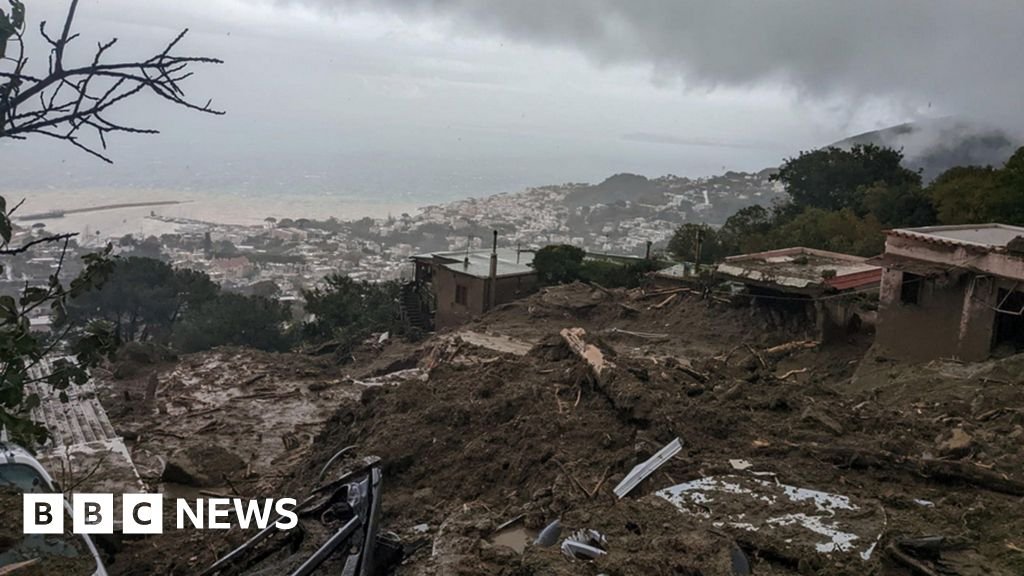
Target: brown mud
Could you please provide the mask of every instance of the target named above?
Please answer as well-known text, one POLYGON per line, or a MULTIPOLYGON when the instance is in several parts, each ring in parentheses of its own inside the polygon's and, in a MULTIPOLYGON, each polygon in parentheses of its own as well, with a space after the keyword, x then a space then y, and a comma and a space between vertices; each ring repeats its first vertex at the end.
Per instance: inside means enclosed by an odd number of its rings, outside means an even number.
MULTIPOLYGON (((747 307, 680 293, 674 300, 572 284, 497 309, 464 329, 487 338, 440 334, 417 346, 395 341, 339 371, 338 383, 418 367, 424 376, 364 388, 361 397, 342 393, 325 403, 332 414, 314 439, 288 454, 288 472, 253 485, 253 494, 300 497, 313 485, 324 463, 342 447, 356 444, 359 455, 378 455, 384 466, 384 528, 409 541, 428 540, 397 572, 402 575, 535 574, 626 575, 733 574, 735 553, 740 549, 756 574, 1024 574, 1024 422, 1024 356, 968 366, 945 361, 909 367, 876 356, 870 349, 870 335, 852 335, 846 343, 777 346, 807 340, 813 330, 799 324, 784 326, 747 307), (859 504, 877 531, 857 535, 862 540, 879 538, 869 557, 815 550, 816 535, 765 523, 753 530, 724 516, 743 512, 740 500, 708 502, 706 513, 685 513, 654 493, 675 485, 714 476, 756 474, 775 483, 841 495, 859 504), (534 534, 556 518, 562 520, 563 537, 578 529, 596 529, 607 537, 607 554, 593 562, 567 559, 557 547, 527 546, 523 552, 495 543, 496 529, 510 522, 534 534), (619 501, 611 491, 630 470, 678 436, 684 449, 619 501), (599 377, 563 342, 559 331, 579 326, 612 366, 599 377), (517 353, 521 342, 534 344, 524 356, 517 353)), ((137 543, 130 557, 111 566, 115 574, 188 574, 170 551, 188 542, 195 568, 227 551, 224 540, 241 536, 176 532, 137 543)), ((781 501, 756 518, 814 513, 781 501)), ((216 442, 232 445, 231 427, 221 427, 216 442)))

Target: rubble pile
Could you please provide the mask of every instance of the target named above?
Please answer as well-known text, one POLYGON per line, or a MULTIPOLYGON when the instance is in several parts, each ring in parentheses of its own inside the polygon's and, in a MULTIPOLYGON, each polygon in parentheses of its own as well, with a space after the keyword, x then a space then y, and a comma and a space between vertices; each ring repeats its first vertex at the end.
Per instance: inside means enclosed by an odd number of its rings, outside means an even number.
POLYGON ((766 330, 746 307, 686 290, 656 293, 613 291, 578 284, 552 289, 493 311, 460 333, 439 334, 417 346, 393 342, 378 357, 345 368, 358 381, 373 376, 360 395, 340 394, 331 400, 333 415, 274 488, 276 494, 302 495, 341 448, 354 445, 356 454, 378 456, 383 467, 383 525, 415 550, 398 569, 398 575, 553 575, 916 574, 1008 575, 1024 573, 1024 387, 1024 357, 967 366, 949 362, 907 367, 875 355, 866 339, 821 345, 800 333, 766 330))

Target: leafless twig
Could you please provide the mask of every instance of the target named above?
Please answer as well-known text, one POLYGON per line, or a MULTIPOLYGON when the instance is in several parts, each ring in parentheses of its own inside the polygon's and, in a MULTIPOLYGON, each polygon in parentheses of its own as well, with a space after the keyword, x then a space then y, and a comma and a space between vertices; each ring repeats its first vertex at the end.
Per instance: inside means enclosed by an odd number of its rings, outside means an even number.
POLYGON ((17 55, 0 60, 0 65, 6 62, 12 63, 12 70, 0 70, 0 138, 23 138, 32 134, 63 140, 107 162, 112 162, 105 154, 107 134, 119 132, 151 135, 159 131, 118 123, 107 115, 115 105, 140 93, 149 92, 176 105, 205 113, 220 115, 224 112, 213 108, 210 101, 197 103, 187 98, 180 84, 192 75, 191 66, 197 64, 221 64, 221 60, 208 57, 179 56, 172 53, 189 30, 183 30, 159 53, 143 61, 107 63, 106 57, 117 42, 116 38, 98 44, 90 63, 82 66, 69 66, 65 57, 68 46, 78 37, 72 31, 79 0, 71 1, 60 36, 55 38, 48 34, 45 21, 40 23, 39 32, 51 48, 46 75, 33 75, 26 72, 27 58, 24 53, 22 34, 18 33, 11 37, 18 46, 17 55), (83 133, 94 133, 95 139, 82 139, 83 133))

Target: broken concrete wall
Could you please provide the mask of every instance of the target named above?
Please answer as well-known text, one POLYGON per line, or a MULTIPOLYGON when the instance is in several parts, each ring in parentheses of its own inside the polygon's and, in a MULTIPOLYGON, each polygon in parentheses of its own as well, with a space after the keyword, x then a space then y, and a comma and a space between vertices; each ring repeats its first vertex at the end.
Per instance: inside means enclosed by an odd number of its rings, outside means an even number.
POLYGON ((890 235, 886 240, 885 254, 900 256, 958 268, 968 268, 985 274, 1024 281, 1024 257, 1014 254, 994 251, 984 247, 937 243, 929 243, 919 240, 890 235))
POLYGON ((861 329, 866 325, 872 326, 874 321, 864 322, 864 312, 854 296, 846 297, 822 299, 815 302, 815 316, 818 335, 817 340, 824 342, 839 341, 849 337, 853 333, 861 329))
POLYGON ((883 273, 880 294, 879 317, 876 339, 876 343, 885 354, 910 360, 926 360, 938 357, 952 358, 958 354, 960 322, 962 316, 965 288, 969 280, 963 278, 944 281, 940 278, 921 278, 917 303, 907 303, 900 301, 905 278, 912 281, 910 276, 900 270, 888 269, 883 273))
POLYGON ((955 358, 966 361, 983 361, 991 354, 997 297, 1000 289, 1012 290, 1014 281, 969 273, 915 278, 895 269, 888 269, 883 273, 876 343, 884 353, 903 359, 919 361, 941 358, 955 358), (921 282, 916 302, 904 302, 902 296, 904 280, 921 282))

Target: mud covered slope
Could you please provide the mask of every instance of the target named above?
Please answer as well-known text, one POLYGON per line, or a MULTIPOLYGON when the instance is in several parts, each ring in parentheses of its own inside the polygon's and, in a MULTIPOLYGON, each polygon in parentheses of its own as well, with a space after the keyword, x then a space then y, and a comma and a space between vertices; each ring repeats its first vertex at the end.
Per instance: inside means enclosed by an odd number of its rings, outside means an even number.
POLYGON ((849 379, 868 346, 857 341, 836 347, 776 346, 801 334, 798 327, 768 331, 750 310, 687 295, 654 310, 652 301, 575 286, 550 291, 487 316, 471 328, 536 343, 525 356, 473 346, 454 335, 432 339, 420 357, 426 380, 368 390, 360 402, 342 406, 315 445, 314 458, 299 470, 293 488, 309 483, 321 464, 340 447, 353 444, 385 461, 385 523, 408 540, 426 537, 431 541, 399 570, 403 574, 732 574, 735 545, 749 558, 756 574, 1020 574, 1024 568, 1024 506, 1020 501, 1024 396, 1014 359, 972 370, 936 366, 905 368, 870 357, 856 379, 849 379), (527 547, 520 554, 496 528, 512 519, 521 539, 558 517, 567 530, 593 528, 607 536, 607 554, 595 562, 567 561, 556 548, 527 547), (611 491, 630 470, 677 436, 684 449, 619 502, 611 491), (560 329, 586 325, 586 336, 613 367, 599 377, 560 338, 560 329), (690 482, 741 486, 730 494, 705 491, 680 508, 654 492, 690 482), (815 507, 762 493, 770 483, 794 494, 814 494, 815 507), (841 502, 834 510, 820 502, 841 502))
MULTIPOLYGON (((809 339, 810 327, 766 316, 748 306, 685 292, 654 296, 573 285, 551 289, 496 310, 458 331, 435 335, 420 344, 392 342, 359 355, 357 363, 341 367, 299 359, 253 359, 243 381, 267 370, 254 387, 295 380, 296 397, 315 404, 311 418, 330 415, 315 437, 273 461, 273 471, 258 466, 259 482, 233 482, 245 496, 304 497, 340 448, 355 445, 354 456, 378 455, 384 466, 383 531, 397 533, 415 551, 397 570, 398 575, 704 575, 759 574, 916 574, 1007 575, 1024 573, 1024 414, 1024 357, 977 365, 901 366, 869 352, 870 336, 822 347, 809 339), (683 448, 620 500, 612 491, 631 470, 678 437, 683 448), (569 560, 558 547, 578 529, 602 533, 605 554, 593 561, 569 560), (557 519, 563 528, 551 547, 529 545, 543 527, 557 519)), ((234 529, 225 534, 176 532, 131 544, 133 558, 113 564, 115 574, 192 574, 249 534, 234 529), (186 561, 175 551, 187 546, 192 552, 186 561)), ((313 542, 268 554, 258 573, 284 573, 313 542)), ((204 443, 231 446, 234 428, 196 421, 205 431, 204 443)), ((261 401, 259 390, 230 393, 261 401)), ((205 359, 195 358, 190 370, 203 370, 205 359)))

